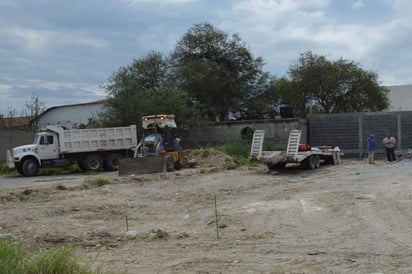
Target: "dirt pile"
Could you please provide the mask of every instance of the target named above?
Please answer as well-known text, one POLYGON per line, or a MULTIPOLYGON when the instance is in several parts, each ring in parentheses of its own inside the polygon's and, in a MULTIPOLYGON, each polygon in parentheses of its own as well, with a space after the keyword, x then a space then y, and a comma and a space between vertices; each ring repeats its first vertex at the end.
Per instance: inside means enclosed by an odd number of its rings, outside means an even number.
POLYGON ((218 150, 211 148, 206 148, 208 149, 203 149, 185 150, 184 153, 187 164, 185 165, 189 166, 207 168, 219 168, 224 169, 227 163, 229 163, 232 161, 231 157, 218 150))

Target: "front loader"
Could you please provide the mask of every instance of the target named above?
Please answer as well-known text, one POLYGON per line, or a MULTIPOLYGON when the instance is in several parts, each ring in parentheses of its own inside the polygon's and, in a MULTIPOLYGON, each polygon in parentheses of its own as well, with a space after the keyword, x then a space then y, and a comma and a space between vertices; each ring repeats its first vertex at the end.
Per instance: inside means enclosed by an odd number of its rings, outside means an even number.
POLYGON ((133 158, 125 158, 119 159, 119 176, 164 172, 181 169, 183 165, 183 151, 181 145, 181 140, 174 135, 177 128, 174 118, 176 117, 171 114, 164 114, 160 115, 142 116, 143 137, 134 150, 134 154, 133 158))

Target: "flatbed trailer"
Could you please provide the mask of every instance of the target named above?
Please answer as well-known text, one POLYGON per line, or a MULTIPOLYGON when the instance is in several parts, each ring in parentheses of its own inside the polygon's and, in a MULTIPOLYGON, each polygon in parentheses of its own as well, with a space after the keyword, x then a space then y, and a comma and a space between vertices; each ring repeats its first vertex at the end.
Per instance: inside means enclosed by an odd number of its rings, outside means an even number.
POLYGON ((270 170, 279 170, 284 168, 289 163, 295 163, 299 164, 306 169, 314 169, 319 167, 321 163, 332 164, 337 165, 341 163, 340 157, 343 155, 338 146, 333 148, 329 146, 311 147, 310 150, 304 151, 299 151, 300 140, 302 131, 298 130, 292 130, 289 135, 288 143, 286 151, 264 151, 263 148, 265 130, 255 130, 253 137, 249 159, 252 160, 257 160, 265 163, 270 170))

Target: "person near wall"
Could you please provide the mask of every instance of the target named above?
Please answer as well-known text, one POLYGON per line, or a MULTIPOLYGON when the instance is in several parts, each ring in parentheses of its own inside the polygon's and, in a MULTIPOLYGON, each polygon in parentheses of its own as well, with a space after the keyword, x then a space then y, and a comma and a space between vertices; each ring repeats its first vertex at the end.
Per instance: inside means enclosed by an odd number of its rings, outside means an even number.
POLYGON ((386 156, 388 161, 391 162, 396 160, 395 155, 395 149, 396 139, 388 132, 383 140, 383 144, 385 148, 385 150, 386 156))
POLYGON ((375 164, 374 159, 376 148, 376 142, 372 133, 369 138, 367 140, 368 159, 369 164, 375 164))

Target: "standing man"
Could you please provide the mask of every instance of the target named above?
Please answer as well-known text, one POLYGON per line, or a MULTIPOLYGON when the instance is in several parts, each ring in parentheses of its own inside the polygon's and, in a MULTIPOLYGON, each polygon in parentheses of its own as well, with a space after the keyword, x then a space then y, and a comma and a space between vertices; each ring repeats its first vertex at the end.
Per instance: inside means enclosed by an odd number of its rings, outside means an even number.
POLYGON ((376 142, 373 134, 371 134, 367 141, 368 159, 369 164, 375 164, 374 161, 374 157, 376 149, 376 142))
POLYGON ((388 132, 383 140, 383 144, 385 148, 386 156, 388 161, 391 162, 396 160, 395 157, 395 149, 396 139, 388 132))

